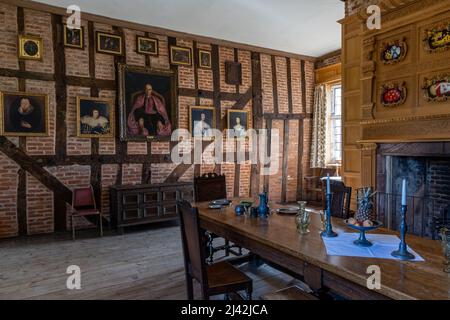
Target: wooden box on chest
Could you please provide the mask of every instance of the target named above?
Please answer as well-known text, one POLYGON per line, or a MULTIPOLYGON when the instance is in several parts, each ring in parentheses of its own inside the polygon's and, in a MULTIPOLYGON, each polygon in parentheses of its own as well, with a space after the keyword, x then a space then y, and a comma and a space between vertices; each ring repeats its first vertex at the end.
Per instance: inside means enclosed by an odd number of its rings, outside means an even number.
POLYGON ((178 219, 178 214, 176 206, 177 201, 183 199, 189 201, 193 201, 193 184, 189 182, 181 182, 179 183, 149 184, 150 185, 135 185, 113 186, 110 189, 111 217, 111 226, 122 233, 124 227, 143 224, 172 220, 178 219))

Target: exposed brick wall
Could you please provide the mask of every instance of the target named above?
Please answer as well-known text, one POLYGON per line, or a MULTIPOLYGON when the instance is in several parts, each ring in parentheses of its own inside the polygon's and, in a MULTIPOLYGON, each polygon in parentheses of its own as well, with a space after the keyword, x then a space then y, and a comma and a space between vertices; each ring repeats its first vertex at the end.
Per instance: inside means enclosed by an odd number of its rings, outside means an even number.
POLYGON ((335 54, 319 60, 315 62, 315 68, 317 69, 340 63, 341 63, 341 53, 339 52, 335 54))
POLYGON ((101 174, 102 179, 101 184, 101 208, 102 214, 107 215, 109 214, 109 206, 110 208, 109 199, 109 187, 116 184, 119 167, 119 164, 110 164, 106 165, 102 165, 101 174))
MULTIPOLYGON (((83 165, 64 165, 50 166, 45 168, 65 185, 70 188, 88 186, 91 182, 91 166, 85 164, 92 151, 92 139, 76 137, 76 96, 91 96, 91 87, 69 85, 66 90, 66 154, 73 159, 83 157, 83 165)), ((239 61, 242 65, 242 84, 238 86, 238 93, 244 94, 252 86, 252 64, 250 51, 219 46, 219 66, 220 88, 213 88, 213 69, 201 69, 194 65, 177 67, 179 87, 184 88, 236 93, 236 86, 225 84, 225 61, 239 61)), ((25 86, 26 91, 47 94, 49 98, 49 137, 27 137, 25 150, 28 155, 56 161, 52 156, 60 155, 61 150, 56 150, 56 116, 63 106, 57 106, 56 83, 51 81, 24 79, 22 83, 15 77, 0 77, 0 91, 17 91, 20 84, 25 86)), ((94 52, 94 56, 89 56, 89 21, 81 20, 84 31, 84 50, 64 48, 66 76, 104 80, 116 80, 115 56, 94 52), (91 75, 88 64, 93 58, 95 69, 91 75)), ((17 210, 18 165, 0 153, 0 191, 0 237, 16 236, 18 231, 17 210)), ((47 233, 54 231, 54 216, 62 213, 54 212, 53 193, 32 176, 27 175, 26 188, 28 227, 29 234, 47 233)), ((288 57, 275 56, 278 97, 274 97, 272 66, 272 55, 261 53, 262 94, 263 113, 274 113, 274 98, 277 98, 280 113, 288 114, 288 57)), ((309 166, 310 119, 303 121, 289 120, 290 135, 288 155, 287 187, 287 200, 296 200, 297 186, 297 162, 302 161, 302 170, 307 173, 309 166), (298 137, 300 124, 305 132, 303 144, 304 158, 298 159, 298 137)), ((44 41, 44 59, 40 61, 28 61, 24 63, 26 71, 51 75, 55 73, 53 42, 52 16, 48 13, 24 9, 25 33, 41 36, 44 41)), ((19 70, 17 54, 18 18, 18 8, 8 4, 0 3, 0 69, 19 70)), ((99 205, 104 215, 109 213, 109 187, 119 181, 123 184, 141 184, 143 164, 101 163, 100 200, 99 205)), ((123 28, 124 48, 127 64, 141 67, 148 66, 157 69, 170 70, 168 36, 159 34, 147 34, 159 40, 159 57, 146 57, 136 52, 136 35, 147 35, 142 31, 123 28)), ((314 63, 306 61, 306 105, 302 104, 302 84, 301 63, 299 59, 290 58, 293 113, 311 112, 314 80, 314 63)), ((128 156, 157 155, 170 155, 170 142, 153 141, 149 144, 145 142, 126 142, 126 148, 128 156)), ((196 104, 213 106, 215 102, 211 99, 178 96, 178 128, 189 128, 189 107, 196 104)), ((171 163, 152 163, 150 167, 152 183, 163 183, 177 166, 171 163)), ((243 197, 249 196, 252 166, 247 162, 239 165, 239 181, 237 193, 243 197)), ((118 136, 120 130, 115 126, 115 138, 99 138, 99 156, 114 155, 120 148, 118 136)), ((281 170, 283 155, 279 156, 279 172, 269 178, 271 200, 281 200, 282 174, 281 170)), ((226 175, 228 197, 234 196, 236 166, 234 162, 221 164, 221 172, 226 175)), ((202 157, 201 173, 212 172, 216 165, 212 163, 214 143, 207 147, 202 157)), ((224 128, 227 122, 226 113, 237 102, 221 100, 220 105, 221 120, 217 128, 224 128)), ((94 30, 118 34, 118 30, 111 25, 93 22, 94 30)), ((110 98, 116 103, 117 91, 99 89, 99 97, 110 98)), ((192 181, 195 167, 191 166, 181 177, 180 181, 192 181)), ((193 48, 194 42, 180 37, 175 40, 178 46, 193 48)), ((274 128, 280 128, 281 150, 283 145, 283 120, 273 120, 274 128)), ((235 142, 225 140, 224 151, 234 152, 236 148, 235 142)), ((212 45, 207 43, 196 43, 197 49, 212 50, 212 45)), ((12 143, 19 145, 19 137, 7 137, 12 143)), ((251 100, 243 109, 254 112, 251 100)), ((259 190, 263 189, 264 176, 260 178, 259 190)), ((77 221, 77 225, 88 224, 84 221, 77 221)), ((245 149, 249 151, 249 143, 245 142, 245 149)), ((71 227, 69 218, 66 226, 71 227)))
POLYGON ((17 173, 19 169, 18 165, 0 152, 0 160, 1 164, 0 169, 0 177, 1 175, 0 184, 0 237, 10 237, 18 235, 17 212, 17 197, 18 177, 17 173))
POLYGON ((49 233, 53 232, 54 228, 53 205, 53 192, 49 190, 35 178, 29 174, 27 174, 27 189, 26 193, 27 215, 28 234, 32 235, 33 234, 49 233))
POLYGON ((90 88, 85 88, 69 86, 67 88, 67 110, 66 114, 67 132, 67 155, 87 155, 91 154, 91 139, 87 138, 80 138, 76 136, 77 129, 76 120, 77 119, 76 112, 76 96, 83 96, 87 97, 90 96, 90 88))
POLYGON ((141 164, 124 164, 122 167, 122 184, 127 185, 132 185, 141 184, 142 180, 142 169, 143 165, 141 164))
POLYGON ((52 32, 51 15, 47 13, 39 12, 32 10, 24 9, 24 18, 25 22, 24 29, 25 34, 29 35, 40 36, 43 40, 43 52, 44 52, 42 61, 25 61, 25 69, 28 70, 37 72, 52 73, 54 72, 54 62, 53 49, 52 32))
POLYGON ((17 42, 18 44, 17 35, 18 31, 17 18, 17 7, 4 3, 0 3, 0 56, 2 57, 0 60, 0 67, 4 68, 17 69, 19 68, 18 60, 17 55, 17 42))

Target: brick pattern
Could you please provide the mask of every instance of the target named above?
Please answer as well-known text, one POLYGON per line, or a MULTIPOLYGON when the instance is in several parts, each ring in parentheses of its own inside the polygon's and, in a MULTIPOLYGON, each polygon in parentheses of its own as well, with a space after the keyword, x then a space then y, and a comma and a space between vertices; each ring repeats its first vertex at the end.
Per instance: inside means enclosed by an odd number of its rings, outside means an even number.
MULTIPOLYGON (((193 63, 193 56, 192 58, 192 65, 190 66, 178 66, 178 79, 179 87, 182 88, 186 88, 195 89, 195 77, 193 63)), ((194 42, 178 39, 177 39, 177 46, 185 48, 190 48, 192 53, 193 43, 194 42)))
POLYGON ((299 151, 298 147, 299 127, 299 120, 289 120, 289 146, 287 152, 288 159, 286 192, 287 192, 286 199, 288 201, 297 201, 297 192, 298 178, 297 180, 298 172, 298 157, 299 151))
MULTIPOLYGON (((197 73, 198 75, 198 89, 204 90, 213 91, 213 73, 212 69, 207 69, 199 68, 197 73)), ((197 43, 197 48, 202 50, 211 51, 211 45, 207 44, 205 44, 197 43)), ((198 52, 197 52, 193 54, 198 54, 198 52)))
POLYGON ((67 110, 66 114, 67 132, 67 146, 66 150, 68 155, 87 155, 91 154, 91 138, 81 138, 77 137, 76 106, 76 97, 81 96, 90 97, 90 88, 84 88, 80 87, 68 86, 67 89, 67 110))
POLYGON ((222 92, 228 92, 232 93, 236 92, 236 88, 234 85, 230 85, 225 82, 225 61, 234 61, 234 49, 232 48, 223 47, 219 47, 219 52, 220 74, 220 87, 222 92))
MULTIPOLYGON (((101 79, 114 80, 116 72, 114 61, 114 56, 109 54, 95 52, 95 74, 96 78, 101 79)), ((96 23, 94 25, 95 31, 103 31, 101 32, 113 33, 112 27, 104 24, 96 23)))
POLYGON ((1 2, 0 5, 0 56, 2 57, 0 60, 0 67, 5 68, 15 69, 19 69, 18 59, 17 54, 18 50, 17 46, 18 42, 17 7, 1 2))
POLYGON ((261 54, 262 81, 262 85, 263 107, 263 113, 273 113, 274 111, 273 95, 272 70, 271 55, 261 54))
POLYGON ((275 173, 269 177, 269 194, 272 201, 281 201, 282 181, 282 174, 283 154, 282 154, 284 142, 284 124, 282 120, 276 120, 272 122, 272 131, 278 130, 279 136, 279 152, 278 156, 274 151, 275 143, 276 142, 272 141, 271 146, 272 146, 271 151, 271 167, 276 169, 275 173), (274 168, 275 162, 278 157, 278 166, 274 168))
POLYGON ((144 32, 134 31, 135 30, 124 29, 124 41, 126 53, 127 60, 127 64, 132 65, 143 67, 145 66, 146 62, 145 63, 146 57, 147 56, 137 53, 136 37, 139 35, 140 36, 144 36, 145 34, 144 32))
POLYGON ((163 183, 165 180, 176 167, 176 164, 158 163, 152 163, 151 166, 151 182, 152 184, 163 183))
POLYGON ((26 80, 26 91, 35 93, 44 94, 48 95, 48 104, 49 102, 48 111, 48 137, 26 137, 27 144, 26 148, 29 155, 55 155, 55 143, 56 109, 56 98, 55 87, 54 82, 41 81, 35 80, 26 80))
MULTIPOLYGON (((99 139, 99 154, 103 155, 108 154, 115 154, 116 146, 116 139, 117 138, 114 137, 110 138, 105 138, 99 139)), ((99 93, 99 97, 104 98, 112 99, 114 102, 114 106, 116 103, 116 93, 115 91, 105 90, 100 90, 99 93)), ((115 136, 117 137, 119 134, 119 129, 115 127, 115 136)), ((119 117, 119 114, 117 112, 117 107, 115 117, 119 117)))
POLYGON ((127 145, 128 145, 127 150, 128 154, 131 155, 143 155, 147 154, 147 142, 128 142, 127 145))
POLYGON ((75 48, 65 47, 66 70, 66 74, 70 76, 90 77, 89 70, 89 30, 87 21, 82 21, 81 25, 84 29, 84 35, 83 39, 84 45, 84 50, 79 49, 75 48))
POLYGON ((54 60, 52 34, 52 23, 50 14, 39 11, 24 9, 24 23, 25 21, 24 30, 25 34, 29 35, 40 36, 43 40, 43 57, 42 61, 25 60, 25 69, 29 71, 48 73, 54 73, 54 60))
POLYGON ((151 145, 151 154, 170 154, 170 143, 168 142, 152 142, 151 145))
POLYGON ((292 111, 297 114, 299 113, 303 113, 304 110, 302 104, 302 86, 301 65, 301 61, 297 59, 291 59, 291 78, 292 98, 293 106, 292 111))
POLYGON ((158 57, 152 56, 150 58, 150 63, 152 68, 160 69, 165 70, 170 69, 169 51, 168 44, 168 38, 167 36, 155 35, 151 35, 150 33, 150 37, 158 39, 159 45, 159 55, 158 57))
POLYGON ((239 86, 239 91, 240 93, 244 93, 251 87, 252 83, 252 75, 251 56, 251 52, 243 50, 238 50, 238 61, 241 63, 242 67, 242 85, 239 86))
POLYGON ((122 184, 125 185, 132 185, 141 184, 142 180, 142 169, 143 165, 141 164, 126 164, 122 165, 122 184))
POLYGON ((27 216, 28 235, 47 233, 54 232, 53 200, 53 192, 49 190, 30 174, 27 174, 27 189, 26 194, 27 216))
POLYGON ((16 236, 18 234, 17 213, 17 197, 18 177, 17 173, 19 169, 19 166, 2 153, 0 151, 0 160, 1 164, 0 169, 0 177, 1 175, 0 184, 0 238, 16 236))
POLYGON ((315 68, 317 69, 326 67, 332 65, 337 64, 341 62, 341 54, 339 53, 329 57, 319 60, 315 62, 315 68))
POLYGON ((313 111, 314 89, 315 78, 315 74, 314 63, 309 61, 306 61, 305 65, 306 85, 306 100, 307 102, 305 108, 306 106, 306 113, 312 113, 313 111))
MULTIPOLYGON (((111 80, 117 79, 113 55, 94 53, 94 57, 89 57, 89 23, 83 20, 85 50, 65 48, 66 75, 111 80), (89 59, 95 59, 95 74, 89 75, 89 59)), ((0 238, 17 235, 16 203, 19 166, 0 153, 0 172, 2 176, 0 183, 0 238)), ((53 232, 53 193, 28 174, 27 179, 27 191, 28 225, 30 234, 53 232)), ((25 14, 25 33, 40 35, 44 40, 44 61, 26 62, 26 70, 54 74, 53 32, 50 14, 26 9, 25 14)), ((31 155, 55 155, 55 125, 56 109, 55 82, 25 80, 26 91, 49 94, 49 136, 40 138, 26 137, 26 152, 31 155)), ((17 48, 17 7, 0 2, 0 68, 18 69, 17 48)), ((148 34, 159 40, 159 57, 146 57, 136 52, 136 35, 145 35, 145 32, 124 28, 124 47, 128 64, 142 67, 148 65, 156 69, 170 70, 168 36, 148 34)), ((67 86, 67 140, 66 151, 69 156, 91 155, 91 139, 76 137, 76 96, 90 96, 92 88, 67 86)), ((236 93, 236 86, 225 84, 225 61, 238 59, 242 66, 242 83, 239 87, 239 93, 244 93, 251 87, 252 81, 251 51, 238 49, 236 58, 234 48, 219 47, 220 92, 236 93)), ((297 59, 291 59, 293 113, 311 112, 314 80, 314 63, 306 61, 307 105, 302 106, 301 78, 301 62, 297 59)), ((73 165, 50 167, 46 169, 70 188, 90 185, 90 166, 73 165)), ((299 120, 291 120, 289 124, 291 137, 289 146, 287 200, 295 200, 297 180, 298 136, 299 120)), ((261 63, 263 98, 263 112, 273 114, 272 56, 261 53, 261 63)), ((120 169, 119 164, 101 164, 101 207, 104 214, 109 212, 109 186, 116 183, 120 169)), ((287 90, 287 58, 276 56, 277 87, 280 113, 288 113, 287 90)), ((127 143, 128 155, 170 154, 170 143, 154 141, 150 144, 131 142, 127 143)), ((196 98, 178 96, 178 128, 189 129, 189 107, 196 104, 196 98)), ((122 164, 122 184, 140 184, 142 177, 143 164, 122 164)), ((175 168, 175 164, 151 163, 151 183, 163 183, 175 168)), ((239 195, 247 197, 250 191, 251 165, 247 162, 239 164, 239 195)), ((195 89, 195 66, 187 67, 178 67, 179 87, 195 89)), ((213 91, 213 70, 197 68, 198 89, 213 91)), ((99 154, 104 155, 115 155, 119 128, 115 128, 116 137, 99 139, 99 154)), ((304 121, 305 136, 303 148, 302 169, 307 174, 309 166, 310 119, 304 121)), ((226 175, 228 196, 234 196, 235 162, 222 164, 221 171, 226 175)), ((271 199, 281 199, 281 172, 282 158, 280 154, 278 173, 269 179, 271 187, 271 199)), ((215 167, 212 143, 202 155, 201 173, 212 172, 215 167)), ((221 120, 216 127, 225 129, 227 120, 226 111, 234 105, 236 101, 220 101, 221 120)), ((0 90, 17 91, 19 82, 16 78, 0 77, 0 90)), ((115 32, 112 26, 100 23, 93 23, 94 31, 115 32)), ((181 177, 180 181, 192 181, 195 167, 191 166, 181 177)), ((99 96, 116 99, 116 91, 100 90, 99 96)), ((193 41, 179 38, 176 45, 193 48, 193 41)), ((235 152, 236 142, 225 140, 225 150, 235 152)), ((197 43, 197 49, 211 50, 211 43, 197 43)), ((212 106, 213 100, 200 98, 199 105, 212 106)), ((274 127, 282 129, 284 121, 274 121, 274 127)), ((186 144, 180 152, 190 152, 191 144, 186 144)), ((18 137, 8 137, 11 142, 18 144, 18 137)), ((252 111, 251 100, 243 109, 252 111)), ((76 225, 87 225, 86 221, 78 221, 76 225)), ((245 143, 245 149, 249 150, 249 143, 245 143)), ((264 180, 261 176, 260 191, 264 180)))
MULTIPOLYGON (((49 172, 70 189, 90 186, 90 179, 91 171, 90 166, 73 165, 71 166, 61 166, 49 167, 45 169, 49 172)), ((86 219, 82 217, 78 217, 75 222, 76 227, 84 226, 88 226, 89 224, 86 219)), ((66 206, 67 224, 68 231, 71 227, 70 211, 71 209, 69 205, 66 206)), ((55 212, 55 214, 61 214, 56 212, 55 212)))
POLYGON ((184 129, 189 130, 189 107, 191 106, 195 106, 195 98, 191 97, 187 97, 179 96, 178 101, 178 128, 180 129, 184 129))
POLYGON ((277 76, 278 99, 278 107, 279 113, 289 113, 288 99, 287 76, 287 63, 286 58, 282 57, 275 57, 275 61, 277 76))
POLYGON ((117 178, 119 166, 118 164, 108 164, 106 165, 102 165, 101 172, 102 181, 101 182, 101 211, 103 215, 108 215, 110 206, 109 201, 109 187, 115 184, 117 178))

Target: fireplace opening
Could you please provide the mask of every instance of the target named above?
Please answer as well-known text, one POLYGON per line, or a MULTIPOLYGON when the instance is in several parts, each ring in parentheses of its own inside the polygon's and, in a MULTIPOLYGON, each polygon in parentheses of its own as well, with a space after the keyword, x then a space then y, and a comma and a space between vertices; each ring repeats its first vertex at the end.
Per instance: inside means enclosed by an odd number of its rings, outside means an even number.
POLYGON ((450 157, 445 148, 440 148, 443 143, 412 143, 408 144, 386 145, 379 147, 377 159, 377 189, 376 204, 378 218, 390 229, 397 230, 400 223, 401 190, 403 178, 407 180, 407 203, 408 207, 407 218, 408 232, 419 236, 436 238, 436 221, 447 220, 450 210, 450 157))

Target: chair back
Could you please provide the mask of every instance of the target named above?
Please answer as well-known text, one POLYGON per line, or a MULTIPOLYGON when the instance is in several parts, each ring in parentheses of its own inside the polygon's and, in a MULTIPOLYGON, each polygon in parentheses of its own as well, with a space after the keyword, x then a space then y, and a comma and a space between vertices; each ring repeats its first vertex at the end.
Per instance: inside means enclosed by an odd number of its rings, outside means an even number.
POLYGON ((197 207, 192 207, 190 203, 185 200, 177 201, 178 210, 180 217, 180 223, 182 240, 186 273, 188 274, 202 284, 207 285, 207 276, 205 264, 206 262, 206 258, 203 246, 201 231, 199 224, 199 215, 197 207))
MULTIPOLYGON (((347 187, 342 181, 330 180, 330 187, 332 195, 331 206, 331 215, 340 218, 345 219, 349 218, 350 210, 350 205, 352 189, 351 187, 347 187)), ((326 180, 322 180, 322 187, 323 191, 322 202, 323 207, 325 210, 327 205, 326 202, 326 180)))
POLYGON ((215 173, 208 173, 198 177, 194 177, 194 197, 196 202, 210 201, 214 200, 223 199, 227 198, 226 186, 226 182, 225 175, 219 175, 215 173))
POLYGON ((72 205, 74 209, 96 209, 96 206, 94 194, 92 187, 93 186, 88 186, 90 187, 78 188, 77 188, 73 190, 73 194, 72 205))

